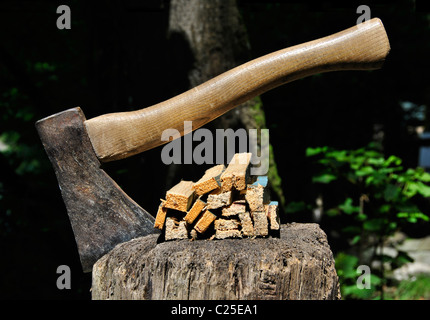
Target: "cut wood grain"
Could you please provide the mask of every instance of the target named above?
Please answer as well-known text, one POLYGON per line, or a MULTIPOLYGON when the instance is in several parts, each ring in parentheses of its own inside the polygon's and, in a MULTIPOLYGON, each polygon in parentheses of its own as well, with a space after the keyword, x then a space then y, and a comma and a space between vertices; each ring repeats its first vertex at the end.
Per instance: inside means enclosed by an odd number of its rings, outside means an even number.
POLYGON ((254 183, 248 185, 246 191, 245 198, 248 203, 251 212, 258 211, 265 211, 264 205, 269 203, 270 199, 268 190, 267 186, 268 182, 267 176, 259 176, 254 183))
POLYGON ((197 196, 200 196, 218 188, 221 186, 220 178, 222 173, 225 169, 225 166, 222 164, 215 166, 207 170, 206 171, 203 177, 196 182, 193 187, 195 191, 197 196))
POLYGON ((263 237, 268 236, 268 220, 265 211, 256 211, 258 212, 253 212, 251 213, 253 221, 255 236, 261 236, 263 237))
POLYGON ((240 213, 242 213, 246 211, 246 201, 244 200, 235 200, 229 205, 223 208, 222 209, 222 215, 223 217, 236 216, 240 213))
POLYGON ((247 211, 243 212, 239 212, 238 216, 241 222, 241 228, 242 226, 241 232, 243 236, 247 237, 251 237, 255 236, 255 233, 253 224, 250 213, 247 211))
POLYGON ((215 234, 215 239, 220 239, 237 238, 242 238, 242 236, 241 231, 237 229, 232 229, 234 230, 219 231, 217 230, 215 234))
POLYGON ((228 166, 224 171, 221 176, 221 188, 224 192, 232 190, 234 188, 237 190, 244 190, 248 182, 249 178, 250 163, 252 155, 251 153, 236 153, 231 160, 228 166))
POLYGON ((242 235, 240 229, 240 223, 238 220, 234 219, 224 219, 220 218, 222 219, 216 219, 215 221, 215 225, 214 225, 216 233, 215 232, 215 237, 216 239, 237 238, 242 238, 242 235))
POLYGON ((166 192, 166 201, 164 205, 167 208, 178 210, 184 212, 188 211, 194 199, 194 195, 195 193, 192 187, 194 183, 191 181, 185 181, 183 180, 166 192))
POLYGON ((188 239, 188 232, 186 224, 187 223, 183 220, 177 220, 179 219, 173 216, 172 217, 168 217, 167 216, 166 221, 165 240, 167 241, 171 240, 188 239))
MULTIPOLYGON (((340 299, 339 283, 332 252, 325 233, 317 224, 296 224, 281 225, 280 238, 237 239, 212 241, 171 241, 161 244, 157 243, 158 235, 152 235, 135 239, 121 244, 99 259, 93 268, 91 295, 92 299, 131 300, 201 300, 203 304, 210 300, 309 300, 340 299)), ((196 302, 191 302, 186 305, 191 305, 196 302)))
POLYGON ((228 219, 220 218, 215 220, 215 230, 218 231, 238 230, 240 226, 240 222, 236 219, 228 219))
POLYGON ((199 219, 194 227, 195 230, 200 233, 204 233, 210 226, 215 220, 217 217, 217 216, 207 209, 205 209, 202 215, 199 219))
POLYGON ((164 206, 165 200, 162 200, 159 206, 156 216, 154 224, 154 227, 160 230, 162 230, 164 226, 166 218, 167 211, 168 209, 164 206))
POLYGON ((199 197, 194 203, 184 218, 184 219, 188 224, 192 224, 195 220, 200 214, 206 206, 206 202, 205 202, 199 197))
POLYGON ((265 206, 266 210, 266 214, 268 218, 269 222, 270 230, 279 230, 280 228, 280 221, 278 203, 277 201, 272 201, 267 205, 265 206))
POLYGON ((207 202, 208 209, 217 209, 227 205, 231 204, 232 200, 232 193, 231 191, 223 192, 219 189, 213 191, 208 195, 207 202))

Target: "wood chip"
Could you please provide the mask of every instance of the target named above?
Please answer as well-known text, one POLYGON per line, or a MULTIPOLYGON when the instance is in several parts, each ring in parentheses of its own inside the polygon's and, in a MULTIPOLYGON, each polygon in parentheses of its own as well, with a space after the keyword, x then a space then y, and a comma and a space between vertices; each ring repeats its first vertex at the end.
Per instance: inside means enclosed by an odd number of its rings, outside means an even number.
POLYGON ((237 238, 242 238, 242 235, 240 231, 240 223, 241 222, 236 219, 226 219, 220 218, 215 220, 215 232, 216 230, 215 237, 216 239, 237 238))
POLYGON ((240 230, 236 229, 232 230, 220 231, 217 230, 215 234, 215 238, 217 239, 236 238, 242 238, 242 235, 240 230))
POLYGON ((234 201, 229 205, 223 208, 222 209, 222 216, 225 217, 236 216, 240 213, 242 213, 246 211, 246 201, 244 200, 237 200, 235 201, 234 201))
POLYGON ((249 178, 250 162, 252 154, 250 153, 236 153, 233 157, 228 166, 224 171, 221 176, 221 187, 223 191, 229 191, 234 188, 238 190, 245 190, 249 178))
POLYGON ((215 230, 218 231, 238 230, 240 226, 240 221, 239 221, 235 219, 226 219, 220 218, 215 220, 215 230))
POLYGON ((216 215, 211 212, 207 209, 205 209, 202 215, 199 219, 194 227, 194 229, 200 233, 204 233, 209 227, 217 217, 216 215))
POLYGON ((197 231, 194 229, 193 228, 190 232, 190 236, 192 240, 197 240, 199 239, 199 235, 197 231))
POLYGON ((225 166, 222 164, 215 166, 207 170, 206 171, 203 177, 195 183, 193 187, 195 191, 197 196, 200 196, 218 188, 220 188, 221 184, 220 179, 221 175, 225 169, 225 166))
POLYGON ((267 236, 268 234, 268 220, 265 211, 262 211, 258 212, 252 212, 252 217, 254 224, 254 231, 256 236, 267 236))
POLYGON ((166 221, 165 240, 167 241, 169 240, 188 239, 188 231, 186 226, 186 222, 183 220, 179 221, 176 217, 168 217, 167 216, 166 221))
POLYGON ((269 222, 270 230, 280 230, 280 218, 279 213, 278 202, 277 201, 273 201, 264 207, 266 207, 266 214, 268 218, 269 222))
POLYGON ((216 209, 231 204, 232 200, 232 192, 230 191, 225 192, 221 192, 221 188, 213 191, 208 195, 207 202, 208 209, 216 209))
POLYGON ((249 176, 252 153, 237 153, 233 157, 226 169, 224 165, 216 165, 206 170, 204 175, 195 183, 191 181, 182 181, 166 192, 166 200, 161 200, 155 220, 154 227, 165 231, 166 240, 191 238, 192 240, 203 239, 216 239, 254 237, 265 237, 269 235, 276 236, 280 228, 280 222, 278 202, 274 201, 270 202, 267 176, 249 176))
POLYGON ((269 203, 270 201, 269 193, 267 187, 267 176, 261 176, 252 184, 248 185, 246 191, 245 198, 248 203, 251 212, 258 211, 265 211, 264 205, 269 203))
POLYGON ((205 202, 199 198, 194 202, 194 203, 184 218, 184 219, 188 224, 192 224, 195 220, 200 214, 206 206, 206 202, 205 202))
POLYGON ((252 237, 255 235, 253 223, 249 212, 245 211, 247 212, 242 212, 238 214, 238 216, 240 220, 242 228, 241 231, 242 235, 246 237, 252 237))
POLYGON ((165 200, 162 200, 162 201, 159 206, 156 217, 154 225, 155 228, 162 230, 164 226, 166 218, 167 211, 168 209, 164 206, 165 200))
POLYGON ((182 181, 176 185, 172 188, 166 193, 166 198, 165 207, 173 209, 184 212, 188 211, 194 199, 194 195, 195 193, 192 187, 194 183, 191 181, 182 181))

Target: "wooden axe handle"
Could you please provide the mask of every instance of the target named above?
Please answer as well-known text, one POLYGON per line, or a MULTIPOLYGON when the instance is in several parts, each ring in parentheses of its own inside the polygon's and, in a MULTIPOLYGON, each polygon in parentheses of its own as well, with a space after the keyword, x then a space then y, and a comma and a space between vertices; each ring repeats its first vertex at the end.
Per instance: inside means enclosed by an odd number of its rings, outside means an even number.
POLYGON ((242 103, 275 87, 317 73, 341 70, 368 70, 380 68, 390 49, 389 42, 382 23, 377 17, 373 19, 332 35, 271 53, 234 68, 180 95, 150 107, 136 111, 107 114, 85 121, 87 131, 95 151, 100 160, 104 162, 125 158, 166 143, 161 140, 162 131, 169 128, 176 129, 183 135, 185 121, 193 121, 193 131, 242 103))

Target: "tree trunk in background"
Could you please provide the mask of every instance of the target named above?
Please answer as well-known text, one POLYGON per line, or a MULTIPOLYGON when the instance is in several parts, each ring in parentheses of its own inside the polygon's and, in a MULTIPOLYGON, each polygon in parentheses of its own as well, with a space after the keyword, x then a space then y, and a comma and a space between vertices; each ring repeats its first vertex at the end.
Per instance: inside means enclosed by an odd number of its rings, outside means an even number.
POLYGON ((93 300, 107 299, 148 300, 166 299, 171 300, 286 300, 336 300, 341 298, 334 259, 325 234, 317 224, 293 224, 282 225, 279 238, 234 239, 216 240, 187 240, 169 241, 157 244, 157 234, 135 239, 121 244, 97 261, 93 268, 92 295, 93 300))
MULTIPOLYGON (((226 71, 250 60, 250 45, 245 27, 235 0, 213 0, 209 1, 197 0, 170 0, 169 33, 170 38, 181 39, 182 44, 186 46, 192 56, 192 66, 188 73, 190 87, 194 87, 226 71)), ((205 127, 210 128, 234 129, 242 128, 259 130, 266 127, 264 111, 260 97, 256 97, 230 111, 205 127)), ((273 151, 270 146, 270 168, 268 173, 271 191, 275 192, 283 208, 284 198, 281 187, 281 181, 276 169, 273 151)), ((176 180, 180 179, 174 172, 170 172, 169 177, 176 180)), ((171 166, 171 171, 177 171, 177 166, 171 166)), ((260 146, 260 134, 258 134, 258 146, 260 146)), ((171 185, 172 181, 166 184, 171 185)))

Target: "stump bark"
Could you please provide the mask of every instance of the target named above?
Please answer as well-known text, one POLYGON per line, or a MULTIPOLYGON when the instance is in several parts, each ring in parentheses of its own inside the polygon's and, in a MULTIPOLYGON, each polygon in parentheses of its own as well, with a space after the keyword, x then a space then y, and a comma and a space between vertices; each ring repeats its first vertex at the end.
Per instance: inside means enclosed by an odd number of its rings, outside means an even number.
POLYGON ((157 243, 158 235, 151 235, 135 239, 121 244, 97 261, 93 268, 92 299, 131 299, 156 300, 160 299, 207 300, 312 299, 340 299, 339 285, 333 255, 328 244, 326 235, 317 224, 303 224, 294 223, 281 226, 280 237, 213 240, 182 240, 157 243))

